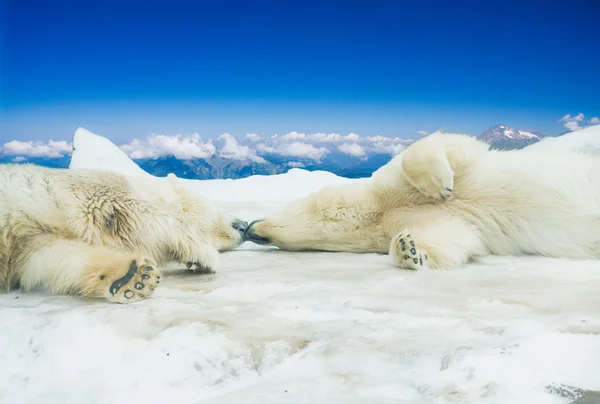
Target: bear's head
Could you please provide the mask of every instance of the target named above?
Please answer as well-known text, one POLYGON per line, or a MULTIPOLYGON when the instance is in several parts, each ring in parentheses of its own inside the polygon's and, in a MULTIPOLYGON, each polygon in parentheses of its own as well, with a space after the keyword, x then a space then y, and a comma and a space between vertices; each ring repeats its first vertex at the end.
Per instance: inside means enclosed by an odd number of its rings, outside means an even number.
POLYGON ((182 207, 187 225, 191 235, 209 245, 222 252, 236 248, 245 241, 245 233, 248 223, 240 219, 227 214, 210 201, 200 195, 187 192, 182 201, 182 207))
POLYGON ((301 198, 290 203, 274 215, 252 222, 246 230, 246 240, 263 245, 272 245, 281 249, 298 251, 303 250, 338 251, 366 252, 378 250, 389 243, 383 233, 382 218, 383 212, 369 185, 353 184, 339 187, 327 187, 304 198, 301 198))

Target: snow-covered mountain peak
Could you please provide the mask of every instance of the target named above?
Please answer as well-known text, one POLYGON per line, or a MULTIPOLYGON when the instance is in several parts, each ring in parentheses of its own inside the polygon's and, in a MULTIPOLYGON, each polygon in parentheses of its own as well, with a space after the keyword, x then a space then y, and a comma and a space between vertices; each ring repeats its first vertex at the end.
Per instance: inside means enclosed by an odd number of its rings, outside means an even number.
POLYGON ((514 129, 506 125, 500 124, 492 127, 483 132, 479 137, 482 140, 490 144, 492 148, 501 149, 519 149, 534 143, 542 139, 545 136, 539 132, 529 131, 514 129))

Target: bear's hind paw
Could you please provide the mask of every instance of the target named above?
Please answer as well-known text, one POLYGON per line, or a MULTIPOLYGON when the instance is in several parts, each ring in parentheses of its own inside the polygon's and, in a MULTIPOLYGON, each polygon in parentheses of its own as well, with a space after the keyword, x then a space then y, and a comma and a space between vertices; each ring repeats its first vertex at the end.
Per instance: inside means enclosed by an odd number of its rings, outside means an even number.
POLYGON ((404 269, 419 270, 425 268, 427 265, 428 256, 425 252, 419 249, 411 235, 407 232, 403 232, 393 238, 390 249, 390 254, 397 265, 404 269))
POLYGON ((109 301, 116 303, 133 303, 145 299, 151 295, 160 282, 161 278, 161 274, 156 264, 145 258, 138 258, 129 261, 127 270, 124 274, 122 269, 118 271, 107 268, 103 268, 98 271, 93 278, 89 279, 85 289, 89 291, 96 290, 97 292, 87 293, 85 294, 102 295, 109 301))

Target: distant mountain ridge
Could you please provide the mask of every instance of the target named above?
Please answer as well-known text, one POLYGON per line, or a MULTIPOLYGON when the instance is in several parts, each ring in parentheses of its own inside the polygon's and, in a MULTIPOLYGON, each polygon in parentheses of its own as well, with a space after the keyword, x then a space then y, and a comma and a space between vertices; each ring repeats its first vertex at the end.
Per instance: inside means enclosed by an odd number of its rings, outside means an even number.
POLYGON ((178 178, 197 179, 207 179, 242 178, 254 175, 271 175, 285 173, 291 168, 298 167, 311 171, 322 170, 348 178, 368 177, 377 169, 388 162, 392 156, 388 154, 381 154, 371 155, 365 160, 358 159, 333 150, 318 164, 309 159, 294 158, 294 163, 290 165, 290 161, 280 156, 264 156, 266 163, 226 159, 219 157, 213 157, 206 159, 199 159, 181 160, 171 156, 154 159, 134 160, 141 168, 155 176, 165 176, 173 172, 178 178))

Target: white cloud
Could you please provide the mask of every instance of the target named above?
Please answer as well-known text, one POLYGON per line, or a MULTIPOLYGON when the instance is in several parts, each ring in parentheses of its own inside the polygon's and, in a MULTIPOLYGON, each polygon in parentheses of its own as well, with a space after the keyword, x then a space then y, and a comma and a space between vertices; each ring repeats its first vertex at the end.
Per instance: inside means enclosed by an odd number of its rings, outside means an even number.
POLYGON ((248 146, 240 145, 234 137, 228 133, 224 133, 218 137, 219 140, 223 140, 225 144, 219 151, 219 156, 226 159, 236 160, 243 161, 251 161, 259 163, 266 163, 266 160, 256 154, 256 150, 252 149, 248 146))
POLYGON ((331 133, 327 134, 323 133, 316 133, 308 136, 308 139, 315 142, 325 143, 334 142, 338 142, 342 141, 346 138, 345 137, 339 134, 335 133, 331 133))
POLYGON ((396 155, 403 151, 405 147, 401 144, 385 142, 375 142, 371 150, 376 153, 381 154, 387 154, 396 155))
POLYGON ((364 148, 356 143, 345 143, 339 146, 338 145, 338 150, 343 153, 349 155, 357 157, 363 157, 367 154, 364 148))
POLYGON ((353 141, 355 142, 360 140, 360 136, 358 134, 351 132, 353 133, 348 134, 345 138, 349 141, 353 141))
MULTIPOLYGON (((337 133, 317 133, 309 134, 299 133, 294 131, 282 136, 278 138, 283 141, 289 141, 306 140, 318 143, 331 143, 348 141, 352 142, 356 142, 360 140, 360 136, 355 133, 351 133, 345 136, 341 135, 337 133)), ((274 135, 273 139, 277 138, 274 135)))
POLYGON ((575 121, 569 121, 564 124, 565 128, 569 129, 571 131, 575 131, 581 129, 579 122, 575 121))
POLYGON ((570 114, 567 114, 560 119, 559 122, 564 122, 564 127, 571 131, 579 130, 591 125, 596 125, 600 124, 600 117, 592 117, 589 121, 585 122, 585 117, 583 113, 580 113, 575 116, 571 116, 570 114))
POLYGON ((298 142, 293 142, 293 143, 285 145, 277 149, 277 153, 281 155, 286 156, 301 157, 317 161, 319 161, 329 152, 325 147, 317 148, 310 144, 298 142))
MULTIPOLYGON (((307 135, 300 133, 294 131, 280 137, 281 140, 286 141, 292 141, 300 139, 305 139, 307 135)), ((277 137, 276 136, 272 137, 273 138, 277 137)))
POLYGON ((55 158, 62 157, 65 155, 70 155, 72 152, 72 145, 64 141, 55 141, 51 140, 47 143, 36 141, 30 141, 26 142, 14 140, 3 144, 3 153, 7 155, 19 155, 33 157, 48 157, 55 158))
POLYGON ((348 141, 352 141, 356 142, 356 141, 360 140, 360 136, 354 133, 351 133, 345 136, 335 133, 331 133, 327 134, 323 133, 317 133, 313 134, 307 135, 307 139, 314 142, 323 143, 330 143, 348 141))
POLYGON ((378 136, 368 137, 365 139, 374 143, 381 142, 387 143, 388 142, 400 142, 402 139, 398 137, 393 138, 381 136, 379 134, 378 136))
POLYGON ((265 153, 276 154, 283 156, 304 158, 313 160, 319 162, 329 152, 325 147, 318 148, 308 143, 296 142, 286 143, 280 144, 274 147, 263 144, 258 144, 258 150, 265 153))
POLYGON ((257 148, 260 152, 272 154, 276 154, 275 148, 267 145, 263 143, 260 143, 257 147, 257 148))
POLYGON ((144 140, 133 139, 130 143, 120 146, 132 159, 157 158, 171 155, 179 159, 186 160, 196 158, 207 158, 213 156, 216 152, 216 148, 211 141, 203 142, 198 134, 186 135, 181 134, 172 136, 168 135, 153 134, 149 136, 144 140))
POLYGON ((261 136, 257 134, 253 133, 248 133, 244 136, 248 139, 253 142, 257 142, 261 140, 261 136))
POLYGON ((418 130, 417 133, 418 134, 422 136, 425 136, 429 134, 430 133, 424 130, 418 130))
POLYGON ((26 158, 22 156, 18 156, 14 158, 13 158, 12 162, 22 162, 27 161, 27 158, 26 158))
POLYGON ((292 161, 287 163, 287 166, 294 168, 303 168, 306 166, 301 162, 292 161))

